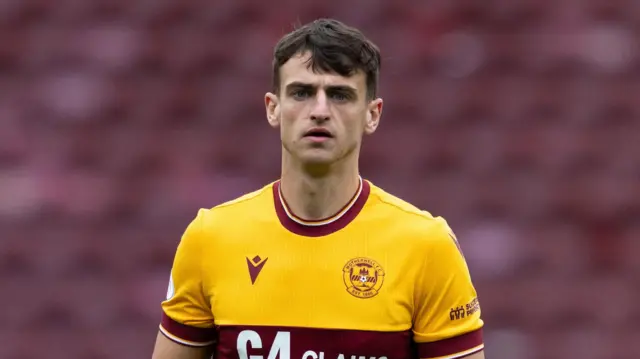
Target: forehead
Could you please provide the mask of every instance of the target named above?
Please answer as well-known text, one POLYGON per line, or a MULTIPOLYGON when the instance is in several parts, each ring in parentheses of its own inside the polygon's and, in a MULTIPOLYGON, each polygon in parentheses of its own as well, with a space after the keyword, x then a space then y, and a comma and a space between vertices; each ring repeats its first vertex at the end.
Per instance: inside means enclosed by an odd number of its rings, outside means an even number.
POLYGON ((296 82, 311 84, 319 87, 332 86, 347 86, 355 88, 358 92, 366 90, 366 79, 365 75, 361 70, 348 77, 342 76, 338 74, 329 72, 314 72, 311 67, 309 62, 310 54, 297 54, 287 61, 280 69, 280 81, 282 88, 286 88, 290 84, 296 82))

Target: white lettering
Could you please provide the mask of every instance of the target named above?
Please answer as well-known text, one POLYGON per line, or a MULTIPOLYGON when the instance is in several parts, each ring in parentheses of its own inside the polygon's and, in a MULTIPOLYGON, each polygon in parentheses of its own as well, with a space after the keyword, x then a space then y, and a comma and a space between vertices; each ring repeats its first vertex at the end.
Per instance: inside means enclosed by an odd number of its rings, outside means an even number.
MULTIPOLYGON (((252 330, 244 330, 238 335, 237 342, 237 348, 239 359, 263 359, 264 355, 248 355, 248 349, 263 349, 262 342, 260 335, 256 332, 252 330)), ((290 332, 278 332, 270 349, 267 359, 290 359, 290 332)))
POLYGON ((263 356, 259 355, 254 355, 248 356, 247 352, 249 348, 249 344, 251 345, 251 349, 262 349, 262 342, 260 337, 258 333, 254 331, 250 330, 244 330, 238 335, 237 342, 237 348, 238 354, 240 359, 263 359, 263 356))
POLYGON ((290 359, 290 332, 278 332, 274 340, 274 342, 268 355, 268 359, 290 359))
POLYGON ((317 353, 311 350, 308 350, 303 354, 302 359, 324 359, 324 352, 321 352, 317 353))
MULTIPOLYGON (((268 355, 248 355, 249 350, 253 350, 267 349, 263 344, 261 336, 256 331, 250 330, 245 330, 240 332, 237 338, 237 349, 239 359, 291 359, 291 332, 277 332, 273 342, 269 348, 268 355)), ((325 352, 316 352, 312 350, 306 350, 300 359, 325 359, 325 352)), ((353 355, 347 356, 341 353, 335 359, 389 359, 385 356, 377 357, 373 356, 369 357, 361 355, 353 355)), ((262 353, 265 354, 266 350, 262 353)))

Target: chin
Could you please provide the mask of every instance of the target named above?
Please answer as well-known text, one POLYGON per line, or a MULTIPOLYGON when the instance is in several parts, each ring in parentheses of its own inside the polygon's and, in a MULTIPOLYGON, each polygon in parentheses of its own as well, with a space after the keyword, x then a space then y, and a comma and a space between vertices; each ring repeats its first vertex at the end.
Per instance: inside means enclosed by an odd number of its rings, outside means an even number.
POLYGON ((300 153, 298 157, 300 161, 306 165, 315 166, 329 165, 336 162, 339 158, 331 151, 322 150, 318 149, 313 150, 308 150, 300 153))
POLYGON ((336 158, 333 156, 301 156, 300 158, 301 162, 307 165, 329 165, 335 162, 336 162, 336 158))

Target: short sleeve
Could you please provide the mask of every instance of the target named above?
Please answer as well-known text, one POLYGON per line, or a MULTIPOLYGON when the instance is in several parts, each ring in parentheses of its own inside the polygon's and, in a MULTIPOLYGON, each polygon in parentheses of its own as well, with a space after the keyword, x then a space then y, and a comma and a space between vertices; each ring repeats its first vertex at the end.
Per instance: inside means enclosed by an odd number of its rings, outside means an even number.
POLYGON ((176 252, 171 272, 166 300, 161 303, 163 313, 160 327, 160 331, 171 340, 184 345, 193 346, 207 346, 213 343, 215 335, 213 316, 208 302, 204 294, 203 287, 201 266, 202 262, 202 222, 205 210, 201 210, 193 221, 189 224, 182 237, 176 252))
POLYGON ((414 315, 414 340, 418 345, 419 354, 421 359, 448 359, 461 358, 480 351, 484 348, 482 333, 483 322, 481 318, 481 313, 476 291, 473 285, 469 271, 463 255, 456 238, 444 220, 439 218, 438 223, 429 234, 429 239, 424 266, 417 283, 415 303, 416 311, 414 315))

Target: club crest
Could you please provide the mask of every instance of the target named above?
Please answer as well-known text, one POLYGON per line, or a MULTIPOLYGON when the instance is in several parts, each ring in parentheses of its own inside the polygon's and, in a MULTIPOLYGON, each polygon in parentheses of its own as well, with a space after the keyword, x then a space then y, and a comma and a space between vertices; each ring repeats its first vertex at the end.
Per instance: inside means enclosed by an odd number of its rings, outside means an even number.
POLYGON ((361 257, 350 260, 343 268, 343 278, 347 291, 352 295, 358 298, 365 299, 376 296, 383 284, 385 272, 378 262, 368 258, 361 257))

